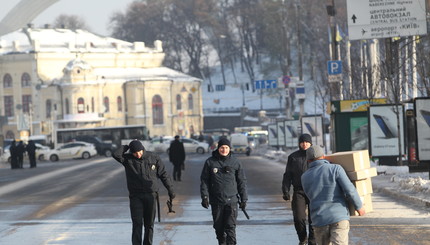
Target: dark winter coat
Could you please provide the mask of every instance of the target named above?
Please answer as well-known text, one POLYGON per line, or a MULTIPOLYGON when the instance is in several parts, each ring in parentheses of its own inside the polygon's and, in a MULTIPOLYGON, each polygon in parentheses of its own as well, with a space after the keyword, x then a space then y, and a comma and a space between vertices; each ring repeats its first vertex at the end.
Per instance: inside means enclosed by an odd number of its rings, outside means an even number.
POLYGON ((169 161, 173 163, 174 165, 175 163, 182 164, 185 160, 186 156, 184 147, 183 143, 178 140, 173 140, 170 145, 169 150, 169 161))
POLYGON ((160 158, 157 154, 148 151, 144 151, 142 158, 138 159, 130 153, 126 153, 128 149, 128 146, 123 145, 114 152, 113 157, 115 159, 125 167, 126 176, 127 182, 127 187, 130 194, 158 192, 159 186, 158 179, 160 179, 168 191, 169 193, 173 193, 173 188, 169 177, 166 171, 165 167, 160 158))
POLYGON ((239 196, 242 202, 246 202, 248 198, 246 187, 247 182, 244 170, 239 160, 230 154, 226 157, 222 157, 217 151, 214 151, 211 157, 206 160, 201 175, 201 183, 200 190, 202 199, 209 196, 209 201, 211 205, 222 204, 235 203, 239 202, 238 197, 239 196))
POLYGON ((294 190, 303 190, 301 181, 301 177, 304 172, 308 169, 308 166, 306 158, 306 150, 301 149, 294 152, 288 156, 288 159, 285 172, 283 176, 282 187, 282 191, 284 195, 289 195, 291 185, 293 184, 294 190))

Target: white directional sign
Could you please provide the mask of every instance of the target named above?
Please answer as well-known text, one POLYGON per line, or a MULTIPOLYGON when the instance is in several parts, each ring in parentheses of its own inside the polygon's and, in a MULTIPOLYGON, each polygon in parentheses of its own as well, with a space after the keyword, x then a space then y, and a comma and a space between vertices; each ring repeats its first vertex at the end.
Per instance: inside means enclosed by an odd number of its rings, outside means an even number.
POLYGON ((373 39, 404 36, 423 35, 427 33, 426 16, 426 5, 425 0, 347 0, 347 9, 349 36, 349 40, 373 39))

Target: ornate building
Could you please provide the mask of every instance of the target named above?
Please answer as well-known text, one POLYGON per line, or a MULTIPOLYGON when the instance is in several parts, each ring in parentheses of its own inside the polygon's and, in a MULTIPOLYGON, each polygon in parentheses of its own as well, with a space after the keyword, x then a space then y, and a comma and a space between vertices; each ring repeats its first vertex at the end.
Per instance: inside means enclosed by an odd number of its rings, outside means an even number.
POLYGON ((19 138, 26 134, 37 135, 41 134, 50 135, 56 128, 72 128, 133 125, 146 125, 152 135, 181 135, 188 136, 203 130, 203 117, 201 84, 202 80, 162 66, 164 55, 161 41, 155 41, 152 49, 141 42, 132 43, 108 37, 99 36, 83 30, 55 29, 37 29, 28 27, 0 37, 0 78, 3 82, 0 86, 0 112, 3 138, 8 139, 19 138))

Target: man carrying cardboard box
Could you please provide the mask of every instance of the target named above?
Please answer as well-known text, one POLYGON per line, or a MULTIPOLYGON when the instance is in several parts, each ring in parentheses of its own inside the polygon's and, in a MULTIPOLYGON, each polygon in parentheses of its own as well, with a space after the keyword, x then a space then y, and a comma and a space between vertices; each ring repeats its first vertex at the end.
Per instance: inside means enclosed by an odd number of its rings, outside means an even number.
POLYGON ((351 200, 360 217, 366 213, 358 193, 346 174, 345 170, 340 165, 332 164, 324 159, 324 154, 322 149, 318 146, 310 146, 306 152, 306 156, 309 163, 309 169, 302 175, 301 180, 303 189, 310 201, 310 213, 314 230, 316 242, 320 245, 337 244, 339 245, 348 244, 349 222, 350 217, 347 208, 347 199, 351 200))

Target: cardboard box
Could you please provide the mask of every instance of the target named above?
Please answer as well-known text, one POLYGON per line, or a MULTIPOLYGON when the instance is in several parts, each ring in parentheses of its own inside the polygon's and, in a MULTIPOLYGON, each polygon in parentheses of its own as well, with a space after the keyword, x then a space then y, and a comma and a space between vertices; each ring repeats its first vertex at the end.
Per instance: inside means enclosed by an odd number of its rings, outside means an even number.
POLYGON ((351 172, 346 172, 348 176, 351 181, 361 180, 377 176, 377 169, 374 167, 370 168, 357 171, 351 172))
MULTIPOLYGON (((371 194, 367 194, 367 195, 360 196, 360 198, 363 204, 364 209, 365 207, 365 212, 368 213, 372 212, 373 211, 373 207, 372 198, 371 194)), ((351 203, 349 203, 349 208, 350 216, 358 216, 358 212, 356 211, 355 210, 354 205, 351 203)))
POLYGON ((333 163, 339 164, 340 165, 344 168, 346 172, 351 172, 370 168, 370 166, 369 155, 368 150, 361 150, 359 151, 354 151, 340 152, 325 156, 326 157, 324 158, 333 163))
POLYGON ((362 196, 373 193, 372 183, 371 178, 366 178, 368 179, 353 181, 353 183, 356 188, 359 195, 362 196))

